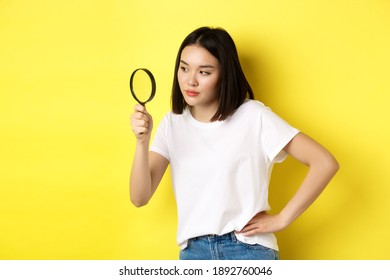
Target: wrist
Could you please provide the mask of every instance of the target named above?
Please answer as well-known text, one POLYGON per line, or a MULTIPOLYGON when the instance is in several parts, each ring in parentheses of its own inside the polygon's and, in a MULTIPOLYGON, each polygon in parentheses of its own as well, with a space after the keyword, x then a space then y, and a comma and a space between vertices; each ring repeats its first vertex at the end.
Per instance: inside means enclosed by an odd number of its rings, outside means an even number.
POLYGON ((148 139, 137 139, 136 144, 138 146, 141 148, 149 148, 149 144, 150 140, 148 139))
POLYGON ((286 228, 287 226, 293 222, 294 218, 285 211, 282 211, 277 215, 281 226, 283 227, 281 228, 286 228))

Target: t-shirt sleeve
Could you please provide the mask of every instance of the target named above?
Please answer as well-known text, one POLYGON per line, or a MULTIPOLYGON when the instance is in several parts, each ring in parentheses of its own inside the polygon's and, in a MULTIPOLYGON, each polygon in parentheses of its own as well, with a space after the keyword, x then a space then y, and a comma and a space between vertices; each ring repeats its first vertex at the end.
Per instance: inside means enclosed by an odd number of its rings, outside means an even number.
POLYGON ((264 108, 261 117, 261 139, 263 147, 270 161, 277 162, 281 162, 287 157, 287 153, 282 150, 300 131, 290 125, 276 114, 269 108, 264 108))
POLYGON ((168 139, 169 121, 168 114, 164 116, 164 117, 160 123, 156 131, 154 138, 150 147, 150 151, 156 152, 164 157, 169 161, 170 160, 168 143, 168 139))

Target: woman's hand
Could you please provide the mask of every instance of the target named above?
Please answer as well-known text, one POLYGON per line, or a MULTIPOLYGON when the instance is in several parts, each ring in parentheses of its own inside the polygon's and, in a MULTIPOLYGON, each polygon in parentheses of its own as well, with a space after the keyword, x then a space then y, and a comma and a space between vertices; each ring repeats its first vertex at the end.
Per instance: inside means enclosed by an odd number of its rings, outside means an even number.
POLYGON ((151 134, 153 126, 153 121, 152 117, 147 111, 145 107, 139 104, 136 104, 134 108, 134 113, 132 114, 130 118, 130 122, 132 127, 132 130, 135 136, 139 142, 149 141, 150 139, 151 134))
POLYGON ((282 217, 279 215, 271 215, 265 212, 260 212, 253 217, 241 231, 237 231, 237 233, 243 234, 245 236, 249 236, 260 233, 268 233, 280 231, 287 227, 288 225, 287 223, 283 221, 282 217))

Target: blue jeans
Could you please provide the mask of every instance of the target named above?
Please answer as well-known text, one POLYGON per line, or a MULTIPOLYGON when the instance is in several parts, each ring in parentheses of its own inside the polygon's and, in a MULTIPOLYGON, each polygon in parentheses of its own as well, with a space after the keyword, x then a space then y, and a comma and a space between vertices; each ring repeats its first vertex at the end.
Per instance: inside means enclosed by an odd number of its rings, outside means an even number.
POLYGON ((207 235, 194 238, 188 240, 188 243, 186 248, 180 251, 180 260, 279 260, 279 252, 270 248, 257 244, 247 244, 238 240, 233 232, 221 236, 215 235, 207 235))

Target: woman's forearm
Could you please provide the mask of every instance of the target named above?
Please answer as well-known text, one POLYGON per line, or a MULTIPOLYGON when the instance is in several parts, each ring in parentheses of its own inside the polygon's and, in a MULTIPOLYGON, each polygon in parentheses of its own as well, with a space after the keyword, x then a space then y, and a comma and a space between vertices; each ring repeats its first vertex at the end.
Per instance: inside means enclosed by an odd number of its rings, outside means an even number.
POLYGON ((151 174, 149 164, 149 146, 147 141, 143 142, 137 142, 133 161, 130 178, 130 197, 131 201, 135 206, 139 207, 147 204, 153 193, 152 191, 151 174))
POLYGON ((325 188, 339 169, 339 164, 331 154, 326 151, 324 151, 319 157, 309 164, 309 169, 301 185, 295 194, 279 214, 282 220, 287 224, 289 224, 293 221, 300 215, 312 204, 325 188))

